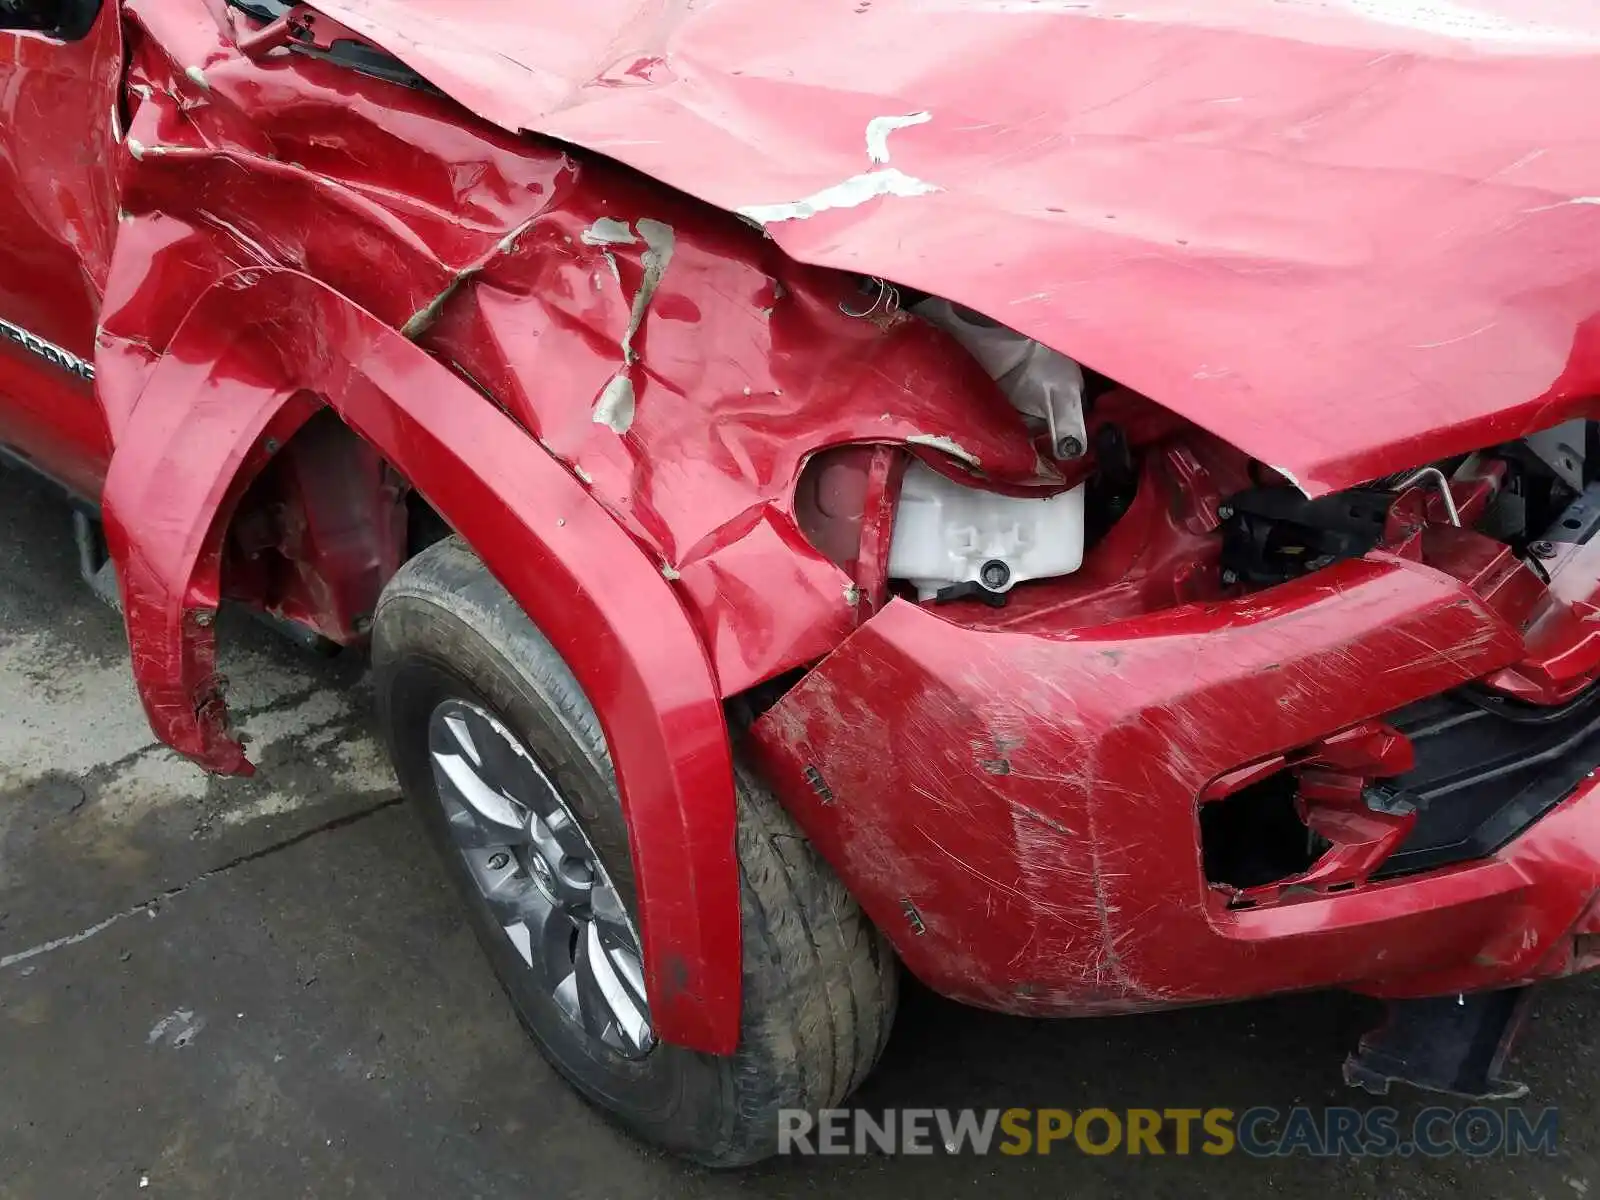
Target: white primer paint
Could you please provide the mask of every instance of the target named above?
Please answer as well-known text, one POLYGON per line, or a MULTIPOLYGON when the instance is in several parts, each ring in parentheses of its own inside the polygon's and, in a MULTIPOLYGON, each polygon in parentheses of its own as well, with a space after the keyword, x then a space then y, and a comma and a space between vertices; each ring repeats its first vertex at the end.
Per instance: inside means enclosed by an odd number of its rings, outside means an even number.
POLYGON ((941 186, 913 177, 889 165, 888 135, 896 130, 931 121, 931 112, 924 111, 912 114, 875 117, 867 123, 865 138, 871 169, 794 201, 743 206, 736 210, 738 215, 761 226, 792 220, 803 220, 832 209, 853 208, 875 198, 888 196, 913 197, 943 191, 941 186))
POLYGON ((904 441, 914 444, 923 445, 940 450, 976 467, 981 465, 980 459, 951 438, 943 435, 915 434, 906 437, 904 441))
POLYGON ((900 116, 882 116, 873 118, 867 125, 865 133, 868 157, 872 163, 888 165, 890 158, 887 143, 888 135, 896 130, 926 123, 931 119, 931 113, 926 111, 900 116))
MULTIPOLYGON (((620 435, 627 433, 636 415, 636 396, 634 384, 626 372, 638 357, 633 344, 653 298, 670 264, 675 251, 676 235, 672 226, 649 218, 641 218, 636 222, 637 236, 628 224, 614 218, 604 217, 595 221, 581 236, 585 244, 596 246, 631 245, 643 240, 646 248, 640 256, 643 273, 639 288, 631 303, 629 320, 620 342, 622 366, 606 385, 596 403, 592 416, 594 423, 605 425, 620 435)), ((621 284, 621 277, 615 257, 608 249, 604 254, 614 278, 621 284)))
POLYGON ((580 235, 582 242, 587 245, 595 246, 635 244, 638 240, 625 222, 609 217, 601 217, 580 235))
POLYGON ((639 290, 633 300, 629 321, 621 345, 625 365, 631 364, 638 358, 633 347, 633 340, 642 324, 650 303, 670 263, 675 250, 675 233, 671 225, 646 218, 637 221, 637 227, 648 248, 640 255, 644 271, 639 290))
POLYGON ((635 419, 636 401, 633 383, 626 373, 620 372, 611 379, 603 390, 593 412, 593 422, 609 427, 619 435, 626 433, 635 419))
POLYGON ((766 225, 791 220, 802 220, 831 209, 856 207, 874 198, 885 196, 913 197, 942 191, 942 187, 909 176, 895 168, 857 175, 797 201, 777 204, 745 206, 738 209, 738 214, 762 225, 766 225))

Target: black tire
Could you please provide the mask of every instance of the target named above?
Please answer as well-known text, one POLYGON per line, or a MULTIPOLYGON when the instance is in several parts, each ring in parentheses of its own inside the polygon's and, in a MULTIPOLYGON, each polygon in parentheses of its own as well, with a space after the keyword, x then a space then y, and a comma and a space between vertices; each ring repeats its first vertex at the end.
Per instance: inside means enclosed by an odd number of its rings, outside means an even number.
POLYGON ((638 1136, 709 1166, 739 1166, 776 1152, 779 1110, 836 1107, 864 1080, 884 1050, 897 1004, 897 966, 889 947, 766 787, 744 766, 737 767, 737 845, 741 876, 744 955, 741 1039, 735 1055, 723 1058, 658 1043, 644 1058, 625 1058, 582 1031, 535 982, 534 973, 501 930, 449 835, 429 759, 427 720, 439 701, 453 697, 481 705, 521 740, 561 792, 636 923, 638 901, 610 758, 595 714, 563 660, 465 544, 451 537, 409 561, 387 586, 375 615, 373 653, 380 716, 395 767, 468 904, 475 931, 520 1019, 552 1064, 585 1096, 638 1136))

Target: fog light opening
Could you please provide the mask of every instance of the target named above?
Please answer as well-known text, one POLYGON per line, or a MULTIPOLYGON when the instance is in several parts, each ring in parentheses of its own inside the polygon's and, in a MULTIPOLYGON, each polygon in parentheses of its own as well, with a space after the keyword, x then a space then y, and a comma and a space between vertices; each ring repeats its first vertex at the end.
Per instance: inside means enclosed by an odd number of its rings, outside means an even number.
POLYGON ((1224 798, 1201 804, 1199 818, 1204 870, 1207 882, 1245 891, 1307 873, 1331 844, 1308 828, 1299 811, 1295 772, 1285 768, 1224 798))

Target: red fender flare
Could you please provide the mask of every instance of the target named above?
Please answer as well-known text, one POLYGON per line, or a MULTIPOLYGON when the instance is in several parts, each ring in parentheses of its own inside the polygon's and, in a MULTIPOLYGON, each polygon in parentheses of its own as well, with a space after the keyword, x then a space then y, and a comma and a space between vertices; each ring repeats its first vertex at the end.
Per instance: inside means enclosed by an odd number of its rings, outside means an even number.
POLYGON ((730 1054, 738 1042, 742 958, 732 758, 719 692, 705 647, 676 594, 655 565, 566 469, 482 395, 379 320, 309 276, 286 270, 250 269, 221 280, 197 302, 152 374, 118 439, 103 496, 107 535, 122 583, 135 678, 152 727, 160 738, 216 773, 252 771, 228 725, 215 672, 214 627, 222 540, 238 497, 269 454, 325 402, 405 475, 469 543, 565 659, 597 711, 611 752, 631 840, 652 1021, 665 1041, 708 1052, 730 1054))

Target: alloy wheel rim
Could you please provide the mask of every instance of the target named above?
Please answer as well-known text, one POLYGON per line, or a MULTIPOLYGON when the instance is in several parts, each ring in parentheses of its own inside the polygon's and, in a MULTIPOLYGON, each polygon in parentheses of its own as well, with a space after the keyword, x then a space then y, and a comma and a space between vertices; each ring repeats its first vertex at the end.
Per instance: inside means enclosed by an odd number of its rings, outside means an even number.
POLYGON ((453 844, 498 925, 530 973, 568 1020, 590 1039, 627 1058, 642 1058, 656 1045, 645 996, 640 942, 632 922, 592 843, 559 790, 523 744, 492 713, 471 702, 453 698, 440 702, 429 718, 430 764, 453 844))

